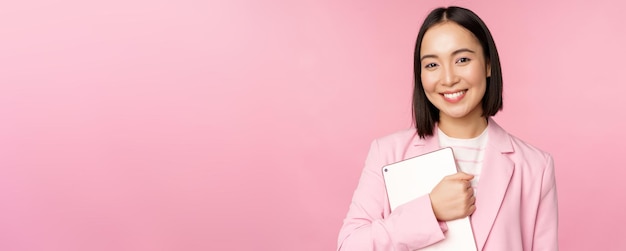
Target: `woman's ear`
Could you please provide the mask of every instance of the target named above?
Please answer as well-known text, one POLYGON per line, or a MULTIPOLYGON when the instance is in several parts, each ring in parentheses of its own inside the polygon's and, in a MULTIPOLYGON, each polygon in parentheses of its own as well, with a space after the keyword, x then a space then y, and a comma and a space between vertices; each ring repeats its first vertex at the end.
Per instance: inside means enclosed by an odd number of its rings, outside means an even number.
POLYGON ((491 67, 490 63, 487 63, 486 66, 486 72, 487 70, 486 75, 487 77, 491 77, 491 67))

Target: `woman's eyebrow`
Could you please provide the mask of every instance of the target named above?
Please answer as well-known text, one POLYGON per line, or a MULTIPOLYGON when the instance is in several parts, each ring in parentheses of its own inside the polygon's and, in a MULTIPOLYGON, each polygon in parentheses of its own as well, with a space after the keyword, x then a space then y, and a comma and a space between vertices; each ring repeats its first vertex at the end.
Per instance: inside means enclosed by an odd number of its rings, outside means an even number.
MULTIPOLYGON (((475 53, 476 52, 472 50, 467 48, 460 48, 462 49, 455 50, 455 51, 451 53, 451 55, 455 55, 460 53, 467 52, 471 53, 475 53)), ((420 59, 420 61, 422 61, 427 58, 437 58, 439 57, 433 54, 426 54, 428 55, 423 55, 420 59)))
POLYGON ((454 55, 464 52, 475 53, 474 51, 467 48, 463 48, 456 50, 451 54, 454 55))

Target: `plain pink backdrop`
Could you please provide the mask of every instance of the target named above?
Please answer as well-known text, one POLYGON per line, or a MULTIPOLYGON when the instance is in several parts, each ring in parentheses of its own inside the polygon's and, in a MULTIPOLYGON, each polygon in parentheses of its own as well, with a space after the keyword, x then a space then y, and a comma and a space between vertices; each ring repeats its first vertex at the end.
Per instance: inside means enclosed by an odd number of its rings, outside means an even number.
POLYGON ((432 8, 443 5, 460 5, 475 10, 489 26, 499 47, 505 79, 505 108, 495 119, 513 134, 553 154, 556 166, 560 208, 560 244, 562 250, 626 250, 626 192, 622 145, 626 140, 624 110, 626 42, 624 4, 618 1, 398 1, 342 0, 268 1, 236 0, 202 1, 182 0, 44 1, 28 0, 0 2, 0 247, 2 251, 47 250, 333 250, 371 140, 409 126, 413 44, 421 21, 432 8))

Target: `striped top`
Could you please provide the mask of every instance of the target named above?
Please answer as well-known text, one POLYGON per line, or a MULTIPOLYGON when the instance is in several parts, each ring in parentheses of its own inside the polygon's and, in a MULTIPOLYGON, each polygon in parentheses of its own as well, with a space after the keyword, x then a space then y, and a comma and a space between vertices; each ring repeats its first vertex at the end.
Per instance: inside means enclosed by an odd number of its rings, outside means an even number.
POLYGON ((478 136, 474 138, 466 139, 453 138, 448 136, 439 129, 438 133, 439 137, 439 142, 441 147, 451 147, 453 151, 455 160, 460 171, 474 175, 474 177, 471 181, 471 184, 474 189, 475 194, 476 194, 483 164, 485 148, 488 138, 487 128, 478 136))

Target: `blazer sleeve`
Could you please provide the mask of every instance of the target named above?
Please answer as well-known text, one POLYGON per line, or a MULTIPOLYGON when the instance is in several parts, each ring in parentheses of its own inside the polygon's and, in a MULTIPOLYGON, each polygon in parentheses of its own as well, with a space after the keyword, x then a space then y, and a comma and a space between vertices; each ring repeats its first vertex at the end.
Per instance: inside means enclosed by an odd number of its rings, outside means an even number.
POLYGON ((558 251, 558 215, 557 194, 554 165, 552 157, 548 155, 547 164, 543 174, 542 180, 541 197, 537 212, 533 242, 533 251, 558 251))
POLYGON ((401 251, 418 249, 435 243, 444 239, 444 232, 448 229, 444 222, 438 222, 432 210, 430 199, 428 194, 398 207, 387 216, 385 212, 388 208, 388 202, 382 172, 382 168, 385 164, 381 154, 378 141, 373 141, 359 183, 354 193, 350 207, 339 234, 338 245, 338 251, 371 251, 394 250, 401 251))

